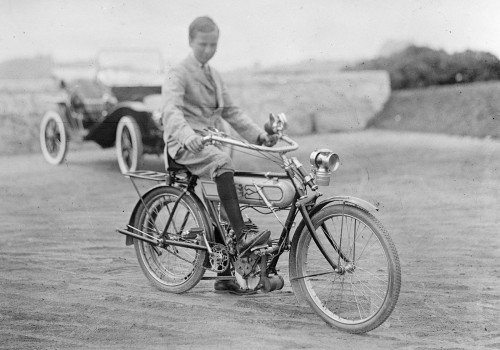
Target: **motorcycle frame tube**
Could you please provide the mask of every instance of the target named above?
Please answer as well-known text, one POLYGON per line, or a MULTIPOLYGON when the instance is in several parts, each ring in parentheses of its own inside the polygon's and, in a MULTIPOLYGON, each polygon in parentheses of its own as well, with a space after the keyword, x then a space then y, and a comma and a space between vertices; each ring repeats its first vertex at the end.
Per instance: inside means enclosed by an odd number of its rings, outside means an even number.
POLYGON ((267 272, 277 274, 276 266, 282 254, 285 250, 289 249, 290 243, 290 233, 297 214, 298 210, 295 204, 298 198, 297 192, 295 199, 290 209, 280 236, 278 243, 278 247, 283 247, 278 250, 277 254, 273 257, 267 269, 267 272))
POLYGON ((208 214, 211 219, 213 226, 214 224, 217 228, 219 233, 218 237, 214 237, 216 242, 222 243, 222 244, 226 245, 226 238, 224 234, 223 235, 224 229, 217 216, 215 205, 216 201, 212 201, 206 198, 204 190, 202 188, 203 199, 205 200, 205 204, 207 208, 208 214))
MULTIPOLYGON (((299 188, 293 179, 295 175, 294 170, 290 167, 286 167, 285 170, 288 177, 292 182, 295 189, 295 196, 291 206, 279 239, 278 247, 280 248, 276 255, 272 259, 268 267, 267 272, 277 274, 276 267, 280 257, 284 251, 289 249, 290 245, 290 234, 297 214, 299 209, 297 204, 304 203, 305 214, 310 218, 306 206, 313 206, 319 195, 316 191, 311 195, 307 196, 305 192, 302 188, 299 188), (286 240, 285 244, 282 243, 286 240)), ((302 216, 304 217, 304 212, 302 212, 302 216)), ((304 222, 304 218, 303 220, 300 222, 304 222)))
POLYGON ((176 246, 194 249, 197 250, 208 251, 208 248, 206 246, 202 246, 186 242, 170 240, 165 239, 161 240, 155 240, 145 237, 139 235, 122 229, 117 229, 118 232, 131 237, 150 244, 154 246, 176 246))
POLYGON ((174 213, 176 210, 178 205, 181 200, 186 194, 188 191, 188 189, 184 189, 182 192, 182 193, 176 200, 172 209, 172 211, 168 219, 164 229, 161 235, 162 239, 165 240, 167 239, 168 235, 167 231, 172 221, 173 216, 172 213, 174 213))

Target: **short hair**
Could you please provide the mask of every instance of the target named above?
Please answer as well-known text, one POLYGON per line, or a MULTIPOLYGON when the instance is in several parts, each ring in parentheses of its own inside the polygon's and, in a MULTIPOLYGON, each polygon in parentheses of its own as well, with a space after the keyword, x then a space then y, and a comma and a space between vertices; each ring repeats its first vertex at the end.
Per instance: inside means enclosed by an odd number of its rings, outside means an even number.
POLYGON ((215 22, 209 17, 207 16, 201 16, 193 20, 189 27, 189 38, 190 42, 195 36, 197 32, 201 32, 206 33, 211 32, 215 30, 219 31, 219 29, 215 22))

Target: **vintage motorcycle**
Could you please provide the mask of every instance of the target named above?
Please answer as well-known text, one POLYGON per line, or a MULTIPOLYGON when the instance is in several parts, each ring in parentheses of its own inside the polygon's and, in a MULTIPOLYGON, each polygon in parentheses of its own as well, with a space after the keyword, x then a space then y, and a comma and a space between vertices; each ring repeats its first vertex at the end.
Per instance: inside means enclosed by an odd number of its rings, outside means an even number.
POLYGON ((284 172, 235 172, 235 182, 241 206, 276 216, 282 227, 281 235, 267 244, 252 247, 239 255, 235 248, 235 236, 221 209, 215 182, 191 175, 185 168, 169 159, 167 172, 134 171, 124 174, 131 179, 140 198, 135 206, 126 229, 116 229, 126 236, 126 245, 134 244, 139 263, 146 277, 159 289, 167 292, 180 293, 190 290, 202 279, 236 279, 241 288, 269 292, 284 288, 284 278, 278 274, 277 263, 284 252, 289 252, 289 281, 299 303, 307 302, 317 314, 333 327, 352 333, 365 333, 381 325, 389 316, 397 303, 401 282, 401 272, 399 258, 394 244, 385 228, 372 214, 378 208, 364 200, 348 196, 335 196, 318 201, 321 196, 317 185, 329 186, 331 174, 340 164, 338 155, 327 149, 318 149, 310 154, 312 172, 308 172, 296 157, 287 157, 286 153, 298 149, 298 144, 283 133, 287 123, 285 114, 271 115, 265 131, 278 135, 280 142, 276 147, 257 146, 235 139, 215 130, 208 130, 203 138, 204 142, 254 151, 280 166, 284 172), (152 180, 160 183, 141 195, 134 179, 152 180), (289 210, 286 219, 283 223, 276 213, 281 210, 289 210), (206 271, 217 272, 217 277, 203 277, 206 271), (301 217, 292 236, 292 229, 300 211, 301 217), (200 181, 201 199, 194 190, 200 181))

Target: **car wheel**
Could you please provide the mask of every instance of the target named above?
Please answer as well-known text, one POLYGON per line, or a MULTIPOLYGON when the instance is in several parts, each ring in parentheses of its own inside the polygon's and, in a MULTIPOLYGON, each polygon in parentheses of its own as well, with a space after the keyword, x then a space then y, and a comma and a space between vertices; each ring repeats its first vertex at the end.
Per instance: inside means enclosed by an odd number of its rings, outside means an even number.
POLYGON ((124 116, 119 121, 116 133, 116 146, 117 158, 120 170, 123 173, 140 169, 142 161, 143 150, 142 135, 137 121, 132 116, 124 116))
POLYGON ((55 165, 62 163, 65 158, 68 147, 68 139, 63 120, 58 112, 54 111, 49 111, 43 116, 40 128, 40 143, 43 156, 48 163, 55 165))

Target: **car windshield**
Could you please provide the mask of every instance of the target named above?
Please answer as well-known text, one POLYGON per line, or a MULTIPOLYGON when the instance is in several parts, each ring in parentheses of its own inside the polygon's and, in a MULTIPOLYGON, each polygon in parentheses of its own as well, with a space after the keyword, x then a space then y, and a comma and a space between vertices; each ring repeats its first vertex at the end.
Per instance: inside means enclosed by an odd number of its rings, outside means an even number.
POLYGON ((97 59, 98 67, 97 78, 107 86, 152 86, 161 85, 163 78, 163 64, 161 54, 157 51, 152 50, 146 51, 110 50, 100 52, 97 59))

